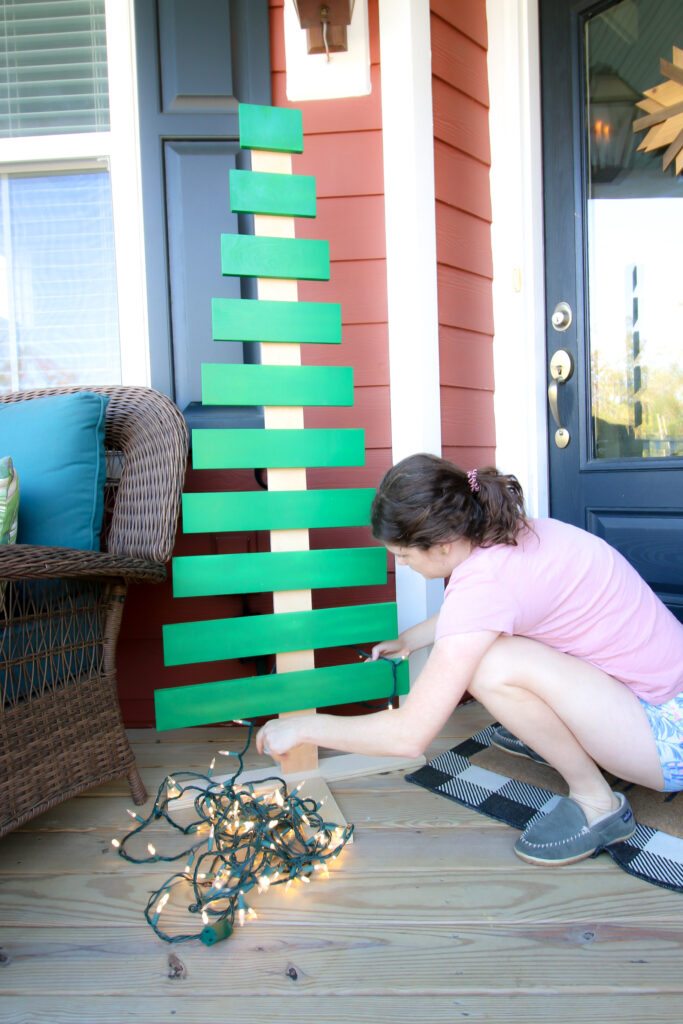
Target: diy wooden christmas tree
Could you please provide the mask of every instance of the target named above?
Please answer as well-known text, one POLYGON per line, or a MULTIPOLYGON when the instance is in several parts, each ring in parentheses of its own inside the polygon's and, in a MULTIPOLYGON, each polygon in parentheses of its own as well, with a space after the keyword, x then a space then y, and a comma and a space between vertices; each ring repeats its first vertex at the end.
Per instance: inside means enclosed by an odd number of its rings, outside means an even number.
MULTIPOLYGON (((240 145, 252 150, 252 171, 230 171, 230 209, 254 215, 254 235, 221 235, 222 274, 258 278, 258 299, 213 299, 213 340, 261 343, 261 364, 214 364, 202 365, 202 403, 206 405, 264 405, 264 429, 195 429, 191 440, 194 469, 267 468, 268 491, 188 494, 183 496, 184 532, 270 531, 270 552, 178 557, 173 560, 173 593, 177 597, 273 591, 273 614, 172 624, 162 628, 165 664, 176 665, 276 654, 274 674, 155 691, 157 727, 163 729, 287 712, 390 696, 397 671, 397 693, 408 692, 408 662, 395 666, 386 660, 363 662, 349 650, 349 664, 315 668, 314 649, 369 643, 398 635, 395 603, 374 603, 313 610, 312 588, 359 587, 386 582, 386 554, 380 547, 309 550, 309 529, 368 525, 373 489, 362 488, 307 490, 306 467, 361 466, 364 462, 364 431, 359 429, 305 429, 302 407, 353 405, 353 373, 351 367, 301 366, 302 343, 340 344, 342 337, 340 304, 298 301, 297 280, 329 280, 329 242, 295 238, 293 218, 316 216, 315 178, 292 174, 291 154, 303 151, 301 111, 241 104, 239 111, 240 145)), ((282 761, 288 774, 316 768, 316 749, 300 748, 282 761)))

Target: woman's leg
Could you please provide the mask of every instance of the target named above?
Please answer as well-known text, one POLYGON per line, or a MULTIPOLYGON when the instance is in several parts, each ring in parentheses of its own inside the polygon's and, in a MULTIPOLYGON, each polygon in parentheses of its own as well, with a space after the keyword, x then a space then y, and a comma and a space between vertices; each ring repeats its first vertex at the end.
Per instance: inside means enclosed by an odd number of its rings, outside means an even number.
POLYGON ((662 772, 654 738, 643 707, 629 688, 593 665, 532 640, 520 637, 501 636, 483 657, 468 689, 502 724, 556 768, 568 784, 571 798, 581 806, 589 823, 617 807, 618 802, 597 766, 621 778, 658 790, 663 788, 662 772))

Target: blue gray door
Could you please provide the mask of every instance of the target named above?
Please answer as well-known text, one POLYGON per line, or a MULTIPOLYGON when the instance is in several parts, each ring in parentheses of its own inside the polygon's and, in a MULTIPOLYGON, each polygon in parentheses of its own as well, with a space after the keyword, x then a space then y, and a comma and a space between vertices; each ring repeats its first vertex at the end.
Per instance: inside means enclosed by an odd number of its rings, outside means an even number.
POLYGON ((683 279, 679 241, 683 235, 683 174, 676 174, 676 158, 663 168, 682 125, 661 112, 683 98, 683 22, 681 0, 623 0, 597 3, 584 0, 540 0, 542 80, 551 515, 598 533, 623 553, 672 609, 683 620, 683 279), (658 134, 649 138, 650 151, 639 148, 650 128, 634 131, 633 124, 646 116, 656 125, 658 134), (674 83, 653 93, 648 90, 667 82, 674 83))
MULTIPOLYGON (((213 343, 211 336, 211 297, 247 295, 251 283, 220 276, 220 233, 252 230, 247 220, 229 212, 228 170, 243 164, 238 141, 238 102, 270 104, 270 56, 267 0, 135 0, 135 20, 146 263, 152 386, 172 396, 192 424, 208 425, 225 417, 225 412, 201 408, 200 369, 202 362, 246 362, 242 343, 213 343)), ((259 425, 257 410, 234 410, 234 425, 259 425)))

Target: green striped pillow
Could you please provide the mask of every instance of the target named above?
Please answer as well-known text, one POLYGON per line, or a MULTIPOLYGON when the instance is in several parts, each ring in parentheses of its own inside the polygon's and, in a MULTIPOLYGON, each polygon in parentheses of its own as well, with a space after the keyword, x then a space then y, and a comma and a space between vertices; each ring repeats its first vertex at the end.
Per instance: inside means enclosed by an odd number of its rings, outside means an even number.
POLYGON ((12 544, 16 541, 18 524, 19 492, 19 479, 10 456, 0 457, 0 545, 12 544))

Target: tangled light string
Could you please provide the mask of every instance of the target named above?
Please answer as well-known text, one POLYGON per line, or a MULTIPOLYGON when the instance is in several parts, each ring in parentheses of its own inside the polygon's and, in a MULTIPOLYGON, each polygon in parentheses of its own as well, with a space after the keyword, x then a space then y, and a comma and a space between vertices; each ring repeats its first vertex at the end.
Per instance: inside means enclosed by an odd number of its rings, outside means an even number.
POLYGON ((274 775, 258 782, 260 794, 255 783, 239 785, 236 781, 243 768, 243 758, 251 742, 253 723, 239 720, 237 724, 249 726, 246 744, 240 752, 218 751, 220 755, 238 758, 238 770, 223 783, 212 779, 215 757, 206 775, 182 772, 167 776, 160 786, 150 814, 146 819, 129 809, 128 813, 139 823, 121 840, 111 840, 119 855, 133 864, 186 860, 183 870, 174 874, 152 893, 145 908, 145 917, 159 938, 173 943, 199 939, 208 946, 232 935, 235 919, 240 926, 257 916, 244 897, 253 889, 264 893, 272 884, 290 886, 296 879, 308 884, 314 872, 327 873, 327 861, 338 856, 353 834, 353 825, 341 826, 325 821, 321 813, 323 802, 297 795, 304 783, 290 792, 284 779, 274 775), (147 857, 136 857, 126 851, 131 839, 162 818, 174 829, 186 836, 202 834, 200 839, 173 856, 162 856, 150 842, 147 857), (202 928, 189 934, 167 934, 159 924, 160 917, 174 890, 189 887, 193 896, 186 910, 202 919, 202 928), (183 826, 171 814, 171 805, 185 794, 195 793, 193 804, 197 819, 183 826), (182 776, 192 777, 184 786, 180 780, 182 776))

